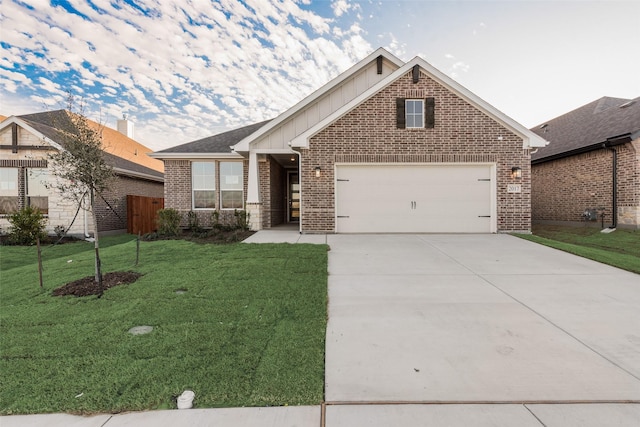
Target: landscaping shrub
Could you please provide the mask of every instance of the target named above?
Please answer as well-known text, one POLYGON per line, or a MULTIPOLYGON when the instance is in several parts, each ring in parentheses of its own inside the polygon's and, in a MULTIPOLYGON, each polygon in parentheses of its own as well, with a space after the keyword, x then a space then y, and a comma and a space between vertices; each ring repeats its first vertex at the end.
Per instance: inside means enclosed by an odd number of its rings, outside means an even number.
POLYGON ((234 210, 234 214, 236 225, 235 223, 236 229, 243 230, 248 230, 249 228, 249 223, 250 215, 247 211, 243 210, 234 210))
POLYGON ((189 211, 187 214, 187 223, 189 230, 193 232, 194 233, 198 233, 202 232, 202 227, 200 226, 199 219, 197 213, 193 211, 189 211))
POLYGON ((169 208, 167 209, 162 209, 158 211, 158 230, 159 234, 167 236, 178 236, 180 232, 180 223, 182 216, 178 211, 174 209, 169 208))
POLYGON ((8 220, 10 224, 8 240, 8 244, 21 245, 31 245, 36 243, 37 238, 44 240, 47 236, 45 230, 46 220, 39 209, 28 206, 8 216, 8 220))

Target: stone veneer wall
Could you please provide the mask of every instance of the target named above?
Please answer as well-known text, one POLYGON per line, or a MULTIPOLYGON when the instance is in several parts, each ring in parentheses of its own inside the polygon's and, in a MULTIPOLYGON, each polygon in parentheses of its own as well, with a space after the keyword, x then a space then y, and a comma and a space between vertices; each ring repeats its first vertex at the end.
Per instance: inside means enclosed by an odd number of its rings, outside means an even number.
POLYGON ((522 139, 488 116, 422 73, 418 83, 413 84, 411 72, 409 72, 312 138, 308 149, 302 149, 302 230, 306 232, 333 232, 335 228, 335 207, 334 166, 335 162, 386 163, 450 163, 489 162, 496 164, 497 182, 497 228, 498 232, 519 231, 529 231, 531 223, 531 204, 530 153, 522 148, 522 139), (428 97, 435 97, 435 127, 430 129, 398 129, 396 123, 396 98, 409 98, 422 99, 428 97), (522 171, 522 193, 507 193, 507 184, 514 182, 511 178, 511 167, 520 167, 522 171), (314 172, 315 166, 320 166, 323 172, 321 177, 316 178, 314 172))
MULTIPOLYGON (((126 194, 156 197, 163 197, 163 183, 137 179, 122 176, 118 176, 112 185, 111 190, 104 195, 113 209, 109 208, 102 200, 98 200, 97 207, 97 213, 99 220, 99 231, 127 230, 126 219, 126 194)), ((25 129, 18 127, 18 144, 20 148, 17 153, 7 150, 0 150, 0 167, 19 168, 18 181, 18 190, 20 197, 20 208, 24 207, 25 182, 24 175, 24 169, 35 168, 47 168, 49 164, 48 156, 52 150, 38 149, 24 149, 29 146, 47 146, 47 143, 25 129)), ((64 199, 56 191, 51 190, 48 197, 47 232, 53 233, 56 226, 71 227, 67 232, 74 235, 83 235, 86 231, 93 232, 93 221, 90 214, 85 215, 85 211, 81 209, 76 217, 77 206, 74 202, 64 199)), ((10 126, 0 133, 0 145, 11 145, 12 137, 12 131, 10 126)), ((0 228, 5 231, 10 227, 6 215, 1 215, 0 220, 0 228)), ((59 178, 49 175, 48 180, 52 182, 59 178)))

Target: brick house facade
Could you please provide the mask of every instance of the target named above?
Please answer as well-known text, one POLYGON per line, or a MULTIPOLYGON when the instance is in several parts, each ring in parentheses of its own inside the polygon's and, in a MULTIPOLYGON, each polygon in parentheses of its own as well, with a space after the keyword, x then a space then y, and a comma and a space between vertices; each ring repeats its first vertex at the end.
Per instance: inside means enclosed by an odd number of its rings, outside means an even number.
MULTIPOLYGON (((7 218, 8 214, 29 204, 38 207, 45 212, 47 233, 53 234, 56 227, 63 227, 68 234, 82 236, 93 231, 93 221, 90 214, 85 215, 83 210, 78 211, 78 206, 52 189, 47 187, 45 183, 52 183, 58 178, 49 173, 50 161, 49 154, 57 150, 63 149, 61 144, 57 141, 60 135, 53 123, 63 123, 69 113, 63 110, 20 116, 12 116, 0 122, 0 172, 2 179, 0 194, 0 229, 5 233, 10 225, 7 218), (32 186, 38 186, 38 197, 30 197, 28 182, 34 171, 38 171, 40 178, 31 180, 32 186)), ((96 213, 99 220, 99 232, 121 232, 127 230, 127 195, 134 195, 152 197, 163 197, 163 181, 162 164, 146 156, 149 149, 112 129, 103 129, 103 144, 119 152, 136 151, 135 157, 140 158, 140 164, 109 153, 105 148, 105 159, 113 166, 116 177, 109 190, 96 203, 96 213), (156 166, 154 169, 145 165, 156 166)), ((89 121, 89 125, 99 125, 89 121)))
MULTIPOLYGON (((165 206, 182 210, 193 209, 196 187, 194 163, 206 158, 212 162, 244 159, 244 207, 250 215, 251 227, 256 230, 273 227, 285 223, 295 223, 303 233, 366 232, 492 232, 529 231, 531 224, 530 149, 546 145, 546 141, 512 120, 419 58, 405 63, 383 49, 378 50, 273 120, 228 132, 152 154, 166 163, 165 206), (372 183, 386 176, 390 182, 379 185, 372 183), (349 191, 359 196, 355 198, 345 196, 349 191)), ((217 175, 209 187, 218 189, 221 176, 217 175)))
POLYGON ((640 229, 640 99, 631 100, 604 97, 532 129, 550 140, 549 146, 541 149, 532 155, 532 217, 534 222, 631 228, 640 229), (591 211, 595 216, 586 216, 585 211, 591 211))
POLYGON ((322 131, 312 138, 308 149, 301 150, 302 154, 303 194, 311 195, 304 207, 303 230, 329 232, 335 230, 334 181, 334 163, 399 164, 420 164, 493 163, 497 164, 498 218, 498 231, 530 230, 530 214, 527 208, 530 204, 530 159, 529 150, 523 148, 522 139, 481 111, 471 105, 425 74, 415 83, 411 82, 413 73, 409 72, 322 131), (435 98, 435 126, 431 129, 398 129, 396 125, 396 98, 408 98, 412 94, 420 98, 430 96, 435 98), (506 190, 512 167, 521 167, 523 175, 521 193, 507 194, 506 190), (319 179, 313 177, 313 168, 318 165, 328 172, 319 179))

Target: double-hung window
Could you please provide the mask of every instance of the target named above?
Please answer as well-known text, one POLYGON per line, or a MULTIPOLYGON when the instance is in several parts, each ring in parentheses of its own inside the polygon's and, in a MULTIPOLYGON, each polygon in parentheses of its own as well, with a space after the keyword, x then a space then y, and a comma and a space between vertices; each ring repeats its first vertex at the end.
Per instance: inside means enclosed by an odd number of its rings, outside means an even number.
POLYGON ((48 198, 49 192, 46 186, 48 179, 48 173, 46 168, 34 168, 22 169, 22 171, 18 168, 0 168, 0 214, 10 214, 19 210, 19 206, 29 206, 39 209, 41 213, 48 214, 48 198), (19 191, 22 186, 24 192, 19 191))
POLYGON ((47 177, 48 176, 47 169, 39 169, 35 168, 33 169, 27 169, 25 178, 26 188, 25 186, 26 205, 39 209, 44 214, 48 214, 48 191, 46 187, 47 177))
POLYGON ((193 208, 195 209, 216 209, 216 168, 215 162, 192 162, 192 178, 193 208))
POLYGON ((243 209, 243 162, 220 162, 220 179, 221 207, 223 209, 243 209))
POLYGON ((405 102, 405 106, 406 128, 424 128, 424 100, 420 99, 407 99, 405 102))
POLYGON ((19 203, 18 182, 18 168, 0 168, 0 214, 9 214, 18 210, 19 203))

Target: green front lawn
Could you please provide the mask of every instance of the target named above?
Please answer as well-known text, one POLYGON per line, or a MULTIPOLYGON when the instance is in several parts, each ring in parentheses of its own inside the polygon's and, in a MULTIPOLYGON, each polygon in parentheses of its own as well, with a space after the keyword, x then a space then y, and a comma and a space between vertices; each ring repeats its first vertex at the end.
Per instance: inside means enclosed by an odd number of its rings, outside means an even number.
POLYGON ((576 227, 541 225, 533 225, 532 235, 517 235, 519 237, 607 264, 640 274, 640 231, 619 229, 611 233, 601 233, 599 228, 585 227, 576 227))
POLYGON ((44 289, 39 289, 35 248, 0 246, 0 414, 60 412, 113 412, 175 407, 175 397, 187 388, 195 391, 195 407, 265 406, 318 404, 323 401, 327 287, 327 247, 323 245, 252 244, 206 245, 183 241, 142 242, 139 266, 134 268, 136 242, 132 235, 103 238, 101 254, 105 271, 136 271, 145 275, 136 282, 107 290, 102 297, 51 297, 52 289, 93 273, 93 245, 84 241, 44 249, 44 289), (127 330, 140 325, 154 326, 149 335, 132 336, 127 330))

